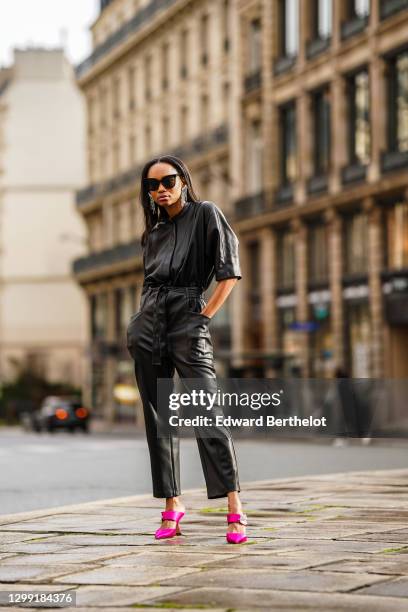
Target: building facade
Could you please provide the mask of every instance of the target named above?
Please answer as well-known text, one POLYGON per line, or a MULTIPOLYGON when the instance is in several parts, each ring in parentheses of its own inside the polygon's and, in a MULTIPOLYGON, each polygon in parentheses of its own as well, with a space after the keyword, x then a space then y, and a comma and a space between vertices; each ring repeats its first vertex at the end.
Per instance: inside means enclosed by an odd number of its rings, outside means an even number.
POLYGON ((243 197, 233 203, 247 271, 242 283, 245 328, 241 338, 246 348, 265 350, 278 349, 293 354, 303 376, 324 377, 340 366, 354 377, 406 377, 408 373, 408 49, 408 3, 389 0, 277 0, 253 2, 243 0, 239 4, 242 42, 241 79, 243 85, 241 128, 245 154, 241 162, 243 197))
POLYGON ((71 261, 86 251, 86 228, 75 206, 75 193, 85 182, 85 107, 83 98, 77 87, 74 73, 62 50, 34 49, 14 51, 14 65, 0 71, 0 382, 12 380, 24 363, 51 382, 66 382, 81 388, 85 383, 87 338, 86 301, 71 272, 71 261))
MULTIPOLYGON (((138 199, 141 168, 148 159, 158 154, 173 153, 185 160, 192 173, 196 190, 201 198, 215 200, 227 215, 233 212, 232 203, 240 188, 229 134, 237 122, 238 106, 232 102, 238 97, 239 76, 238 63, 234 59, 238 45, 237 12, 231 10, 231 2, 176 0, 147 1, 115 0, 101 3, 101 12, 92 28, 94 51, 77 69, 78 82, 87 99, 88 117, 88 164, 89 186, 77 193, 77 205, 88 227, 90 254, 75 261, 74 272, 88 298, 92 332, 92 381, 90 399, 93 405, 110 420, 118 416, 112 389, 118 383, 134 383, 132 364, 126 346, 126 329, 130 316, 138 307, 143 280, 140 240, 142 230, 142 210, 138 199)), ((221 350, 231 344, 229 303, 214 317, 214 335, 221 350)))
POLYGON ((218 355, 229 354, 229 373, 273 375, 282 372, 282 360, 290 356, 297 372, 307 376, 327 376, 338 366, 349 369, 352 376, 404 376, 407 372, 407 123, 407 86, 406 49, 408 10, 405 0, 367 0, 114 0, 101 2, 101 13, 92 27, 94 51, 77 69, 78 82, 86 97, 88 112, 88 187, 77 194, 77 206, 87 223, 91 252, 75 262, 74 273, 88 296, 93 332, 93 404, 107 407, 107 416, 113 417, 112 385, 132 368, 126 348, 125 331, 131 313, 137 309, 143 279, 140 244, 142 221, 137 189, 142 166, 151 156, 171 152, 184 158, 191 170, 201 198, 214 200, 228 215, 239 235, 243 278, 211 324, 218 355))

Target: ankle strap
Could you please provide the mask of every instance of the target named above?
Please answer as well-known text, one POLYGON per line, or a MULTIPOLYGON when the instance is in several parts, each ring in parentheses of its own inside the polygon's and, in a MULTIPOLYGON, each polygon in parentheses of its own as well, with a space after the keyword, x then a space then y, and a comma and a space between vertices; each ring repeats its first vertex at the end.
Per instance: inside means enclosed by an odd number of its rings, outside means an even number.
POLYGON ((165 511, 160 512, 162 516, 162 520, 172 520, 177 521, 181 519, 184 515, 184 512, 169 510, 165 511))
POLYGON ((237 522, 241 524, 246 526, 247 524, 247 515, 243 513, 241 514, 234 513, 230 513, 228 514, 227 515, 227 520, 228 524, 231 523, 237 522))

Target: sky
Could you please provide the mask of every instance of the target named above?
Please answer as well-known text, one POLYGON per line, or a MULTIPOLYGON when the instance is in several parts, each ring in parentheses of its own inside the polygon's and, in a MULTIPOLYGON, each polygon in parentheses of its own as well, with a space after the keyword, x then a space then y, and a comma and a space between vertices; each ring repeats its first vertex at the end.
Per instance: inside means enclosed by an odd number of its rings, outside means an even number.
POLYGON ((63 46, 70 61, 76 65, 86 57, 91 52, 91 37, 88 26, 94 21, 98 14, 99 0, 0 0, 0 66, 6 66, 12 63, 13 56, 12 51, 13 47, 24 48, 28 46, 40 46, 48 48, 63 46))

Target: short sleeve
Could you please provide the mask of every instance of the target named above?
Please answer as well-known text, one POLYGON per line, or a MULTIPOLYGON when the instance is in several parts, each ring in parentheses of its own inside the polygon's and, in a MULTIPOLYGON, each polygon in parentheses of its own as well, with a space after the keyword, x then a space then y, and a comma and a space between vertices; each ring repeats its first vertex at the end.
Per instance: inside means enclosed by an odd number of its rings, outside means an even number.
POLYGON ((218 281, 230 278, 242 278, 241 273, 238 250, 239 244, 238 238, 229 224, 222 211, 213 202, 207 202, 208 206, 206 252, 207 259, 213 263, 215 272, 215 279, 218 281))

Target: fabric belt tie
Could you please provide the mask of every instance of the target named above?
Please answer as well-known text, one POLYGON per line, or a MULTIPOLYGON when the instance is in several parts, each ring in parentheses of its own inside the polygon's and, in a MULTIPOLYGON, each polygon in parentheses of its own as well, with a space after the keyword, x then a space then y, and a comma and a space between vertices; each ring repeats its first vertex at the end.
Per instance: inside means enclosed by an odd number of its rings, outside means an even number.
POLYGON ((167 337, 167 317, 166 300, 169 292, 183 294, 187 297, 192 296, 201 296, 204 288, 195 286, 176 286, 175 285, 145 285, 153 291, 157 290, 155 301, 153 324, 152 362, 153 365, 161 365, 164 355, 163 346, 165 345, 167 337))

